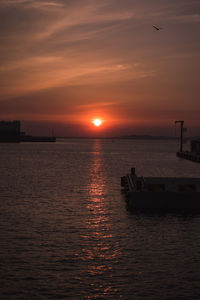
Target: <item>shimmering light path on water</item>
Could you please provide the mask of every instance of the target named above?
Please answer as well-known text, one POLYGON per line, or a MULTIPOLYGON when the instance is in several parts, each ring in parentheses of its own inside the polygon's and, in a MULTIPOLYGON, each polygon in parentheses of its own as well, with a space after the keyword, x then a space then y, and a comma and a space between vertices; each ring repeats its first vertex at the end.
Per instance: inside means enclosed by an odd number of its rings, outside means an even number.
POLYGON ((200 176, 200 165, 176 158, 175 153, 178 146, 176 141, 96 140, 61 140, 54 144, 0 144, 0 164, 1 168, 0 191, 0 236, 1 240, 0 255, 0 299, 136 299, 200 299, 200 215, 163 215, 131 214, 127 211, 124 197, 120 189, 120 177, 127 173, 134 165, 139 174, 155 176, 200 176))

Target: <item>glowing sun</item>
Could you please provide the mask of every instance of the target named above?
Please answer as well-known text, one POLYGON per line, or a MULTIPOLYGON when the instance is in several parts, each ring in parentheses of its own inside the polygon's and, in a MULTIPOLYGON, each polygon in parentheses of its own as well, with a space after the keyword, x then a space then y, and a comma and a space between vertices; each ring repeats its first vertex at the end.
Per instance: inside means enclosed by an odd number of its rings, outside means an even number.
POLYGON ((99 119, 95 119, 91 122, 97 127, 98 127, 102 125, 102 120, 98 118, 99 119))

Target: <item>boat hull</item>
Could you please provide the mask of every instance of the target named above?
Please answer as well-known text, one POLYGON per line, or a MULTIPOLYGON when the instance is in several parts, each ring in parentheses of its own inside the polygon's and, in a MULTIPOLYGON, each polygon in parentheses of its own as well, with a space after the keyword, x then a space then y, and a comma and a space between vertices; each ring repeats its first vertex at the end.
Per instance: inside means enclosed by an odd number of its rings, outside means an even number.
POLYGON ((182 192, 184 193, 176 192, 127 192, 127 202, 128 208, 134 211, 180 211, 200 211, 200 193, 194 192, 195 193, 187 192, 182 192))

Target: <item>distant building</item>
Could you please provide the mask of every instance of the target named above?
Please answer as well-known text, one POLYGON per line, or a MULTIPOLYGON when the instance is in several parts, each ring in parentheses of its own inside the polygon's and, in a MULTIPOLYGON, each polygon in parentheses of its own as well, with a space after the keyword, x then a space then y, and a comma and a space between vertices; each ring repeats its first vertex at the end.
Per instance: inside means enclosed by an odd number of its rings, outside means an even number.
POLYGON ((200 154, 200 140, 192 140, 191 143, 191 152, 198 154, 200 154))
POLYGON ((13 142, 17 143, 20 142, 20 121, 0 121, 0 142, 13 142))
POLYGON ((29 142, 56 142, 56 137, 40 136, 36 136, 26 135, 26 133, 24 132, 20 132, 20 121, 18 120, 16 121, 0 121, 0 143, 10 143, 29 142))

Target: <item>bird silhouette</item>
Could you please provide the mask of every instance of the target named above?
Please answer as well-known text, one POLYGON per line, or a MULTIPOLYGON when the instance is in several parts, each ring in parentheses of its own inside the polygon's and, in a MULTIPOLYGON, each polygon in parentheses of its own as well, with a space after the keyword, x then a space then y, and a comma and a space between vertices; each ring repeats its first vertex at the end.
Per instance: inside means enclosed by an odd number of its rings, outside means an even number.
POLYGON ((163 28, 159 27, 152 25, 154 28, 154 29, 158 31, 162 29, 163 28))

